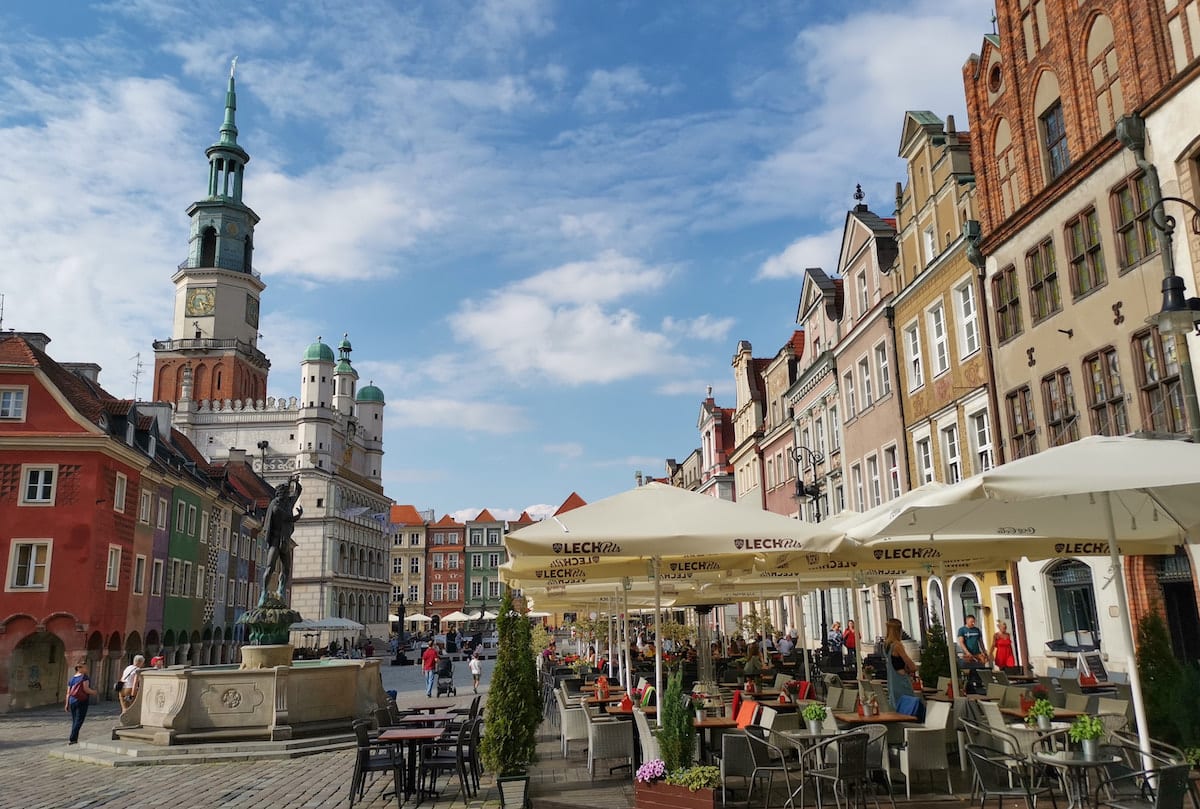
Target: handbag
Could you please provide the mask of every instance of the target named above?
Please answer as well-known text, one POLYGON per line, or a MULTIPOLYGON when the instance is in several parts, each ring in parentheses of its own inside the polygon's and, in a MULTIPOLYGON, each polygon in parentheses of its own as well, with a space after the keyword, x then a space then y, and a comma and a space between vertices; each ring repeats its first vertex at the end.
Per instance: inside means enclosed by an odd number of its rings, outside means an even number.
POLYGON ((86 699, 87 695, 84 686, 85 679, 82 677, 72 685, 71 685, 68 691, 68 697, 80 701, 86 699))
POLYGON ((125 685, 124 680, 119 680, 114 683, 113 690, 114 692, 119 693, 124 689, 125 685))

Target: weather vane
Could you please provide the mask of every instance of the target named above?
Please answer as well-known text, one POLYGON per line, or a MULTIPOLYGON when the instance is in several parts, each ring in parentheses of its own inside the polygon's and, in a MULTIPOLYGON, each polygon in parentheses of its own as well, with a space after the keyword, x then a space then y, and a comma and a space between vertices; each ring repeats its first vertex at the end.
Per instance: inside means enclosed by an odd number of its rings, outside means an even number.
POLYGON ((231 63, 230 72, 230 78, 234 78, 238 59, 238 56, 235 55, 232 59, 231 63))
POLYGON ((862 202, 865 197, 863 190, 862 192, 861 184, 856 184, 856 189, 852 197, 859 203, 863 203, 862 202))

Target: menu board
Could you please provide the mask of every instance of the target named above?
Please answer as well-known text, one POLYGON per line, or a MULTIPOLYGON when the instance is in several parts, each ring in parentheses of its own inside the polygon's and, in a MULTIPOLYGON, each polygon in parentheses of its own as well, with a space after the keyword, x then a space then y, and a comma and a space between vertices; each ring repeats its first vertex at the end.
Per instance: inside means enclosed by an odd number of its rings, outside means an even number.
POLYGON ((1099 652, 1088 652, 1078 654, 1078 659, 1077 666, 1081 674, 1086 673, 1092 675, 1099 682, 1106 682, 1108 679, 1108 675, 1099 652))

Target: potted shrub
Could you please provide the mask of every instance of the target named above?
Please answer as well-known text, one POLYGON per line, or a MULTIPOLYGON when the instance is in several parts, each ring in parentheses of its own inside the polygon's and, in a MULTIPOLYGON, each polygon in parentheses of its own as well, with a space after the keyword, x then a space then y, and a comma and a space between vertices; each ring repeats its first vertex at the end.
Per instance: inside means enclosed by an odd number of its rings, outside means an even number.
POLYGON ((720 773, 717 767, 693 766, 695 747, 694 716, 691 699, 683 690, 683 677, 681 672, 675 672, 669 677, 666 693, 660 705, 663 726, 656 732, 662 758, 648 760, 638 770, 635 777, 635 806, 639 809, 710 809, 715 806, 715 789, 720 786, 720 773))
POLYGON ((919 663, 919 675, 922 682, 929 685, 936 685, 940 677, 950 677, 949 651, 945 629, 940 623, 934 622, 927 628, 925 644, 919 663))
POLYGON ((821 731, 827 716, 827 710, 825 705, 816 702, 806 705, 802 712, 802 716, 805 721, 810 732, 815 734, 821 731))
POLYGON ((1070 726, 1069 733, 1071 740, 1081 744, 1085 758, 1095 758, 1098 752, 1099 740, 1105 735, 1105 727, 1098 717, 1083 715, 1076 718, 1070 726))
POLYGON ((1026 717, 1027 724, 1036 724, 1039 730, 1051 730, 1051 721, 1055 714, 1055 709, 1052 703, 1048 699, 1040 698, 1035 700, 1033 704, 1028 710, 1026 717))
POLYGON ((480 752, 484 765, 496 775, 502 806, 520 809, 528 805, 528 767, 536 758, 536 729, 541 720, 541 707, 529 619, 514 609, 511 591, 506 591, 497 617, 498 651, 486 708, 487 719, 481 741, 480 752))

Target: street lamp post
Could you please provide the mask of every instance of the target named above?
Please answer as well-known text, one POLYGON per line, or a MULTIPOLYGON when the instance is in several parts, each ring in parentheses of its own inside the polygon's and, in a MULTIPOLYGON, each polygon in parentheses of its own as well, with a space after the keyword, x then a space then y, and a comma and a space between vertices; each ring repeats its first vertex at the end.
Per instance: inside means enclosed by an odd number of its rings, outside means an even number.
POLYGON ((1173 250, 1173 235, 1176 223, 1175 218, 1166 214, 1165 203, 1169 201, 1181 204, 1193 213, 1191 225, 1193 233, 1200 235, 1200 208, 1190 201, 1179 197, 1163 197, 1157 167, 1145 157, 1146 133, 1145 120, 1140 115, 1125 115, 1116 122, 1116 138, 1134 153, 1136 163, 1146 174, 1151 196, 1149 214, 1153 226, 1163 234, 1162 259, 1164 274, 1162 285, 1163 309, 1146 320, 1160 330, 1173 335, 1179 362, 1185 409, 1192 442, 1200 444, 1200 404, 1193 374, 1188 337, 1200 316, 1200 298, 1186 298, 1184 278, 1176 274, 1173 250))
MULTIPOLYGON (((803 498, 808 497, 812 501, 814 522, 820 522, 821 518, 820 500, 821 488, 817 468, 824 460, 823 454, 798 444, 791 450, 791 457, 795 460, 797 469, 795 497, 798 505, 798 520, 803 518, 803 498), (804 464, 811 470, 812 480, 811 484, 806 484, 804 477, 804 464)), ((818 589, 820 620, 820 634, 819 643, 823 649, 827 643, 828 630, 825 589, 818 589)))

